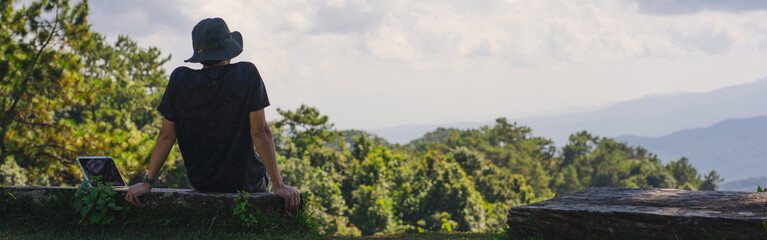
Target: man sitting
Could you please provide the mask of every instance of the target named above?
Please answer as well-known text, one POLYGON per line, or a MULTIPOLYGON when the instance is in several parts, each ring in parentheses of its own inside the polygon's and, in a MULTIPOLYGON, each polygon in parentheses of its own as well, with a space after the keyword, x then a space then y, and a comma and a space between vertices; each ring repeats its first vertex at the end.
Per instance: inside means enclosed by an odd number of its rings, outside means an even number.
POLYGON ((235 192, 241 190, 249 192, 265 192, 270 180, 275 194, 283 198, 287 209, 296 208, 300 202, 300 195, 295 189, 283 183, 277 163, 272 134, 266 120, 263 109, 270 105, 263 81, 254 64, 245 62, 230 64, 230 60, 242 52, 242 35, 237 31, 231 32, 222 18, 207 18, 198 23, 192 31, 194 55, 185 62, 198 62, 204 65, 199 70, 182 67, 176 68, 172 73, 158 109, 164 119, 150 161, 150 167, 143 182, 131 186, 125 197, 129 203, 140 206, 139 198, 150 191, 176 139, 183 157, 189 181, 194 188, 200 191, 225 192, 235 192))

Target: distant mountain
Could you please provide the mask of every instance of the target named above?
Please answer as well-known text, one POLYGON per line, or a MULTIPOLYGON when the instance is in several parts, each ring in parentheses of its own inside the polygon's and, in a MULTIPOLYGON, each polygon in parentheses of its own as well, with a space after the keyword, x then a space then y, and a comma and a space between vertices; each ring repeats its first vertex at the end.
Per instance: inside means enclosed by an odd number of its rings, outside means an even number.
POLYGON ((728 87, 704 93, 688 93, 669 96, 651 96, 618 103, 606 108, 594 111, 545 117, 522 119, 516 121, 532 128, 535 135, 552 138, 559 147, 565 145, 570 134, 583 129, 600 136, 612 137, 629 134, 644 136, 660 136, 684 129, 703 127, 708 126, 727 119, 752 117, 756 116, 767 115, 767 77, 755 82, 728 87))
POLYGON ((767 176, 763 176, 759 177, 753 177, 739 180, 735 181, 726 181, 720 184, 718 190, 727 191, 735 191, 754 192, 757 190, 757 186, 761 186, 763 188, 767 187, 767 176))
MULTIPOLYGON (((751 83, 728 87, 704 93, 689 93, 660 96, 650 96, 618 103, 598 110, 541 117, 514 119, 508 120, 531 127, 534 135, 552 139, 558 147, 567 144, 569 135, 580 130, 585 130, 600 136, 613 137, 628 134, 646 136, 661 136, 678 130, 708 126, 727 119, 753 117, 767 114, 767 107, 763 107, 767 101, 767 77, 751 83)), ((418 125, 407 125, 385 128, 372 129, 368 130, 384 138, 393 143, 403 144, 422 136, 426 133, 439 127, 474 128, 484 125, 493 125, 493 118, 485 122, 450 124, 418 125)))
POLYGON ((626 142, 630 145, 639 145, 658 155, 658 157, 666 162, 679 159, 683 156, 687 157, 698 170, 702 174, 714 169, 726 180, 736 180, 751 177, 767 175, 767 116, 761 116, 751 118, 726 120, 709 127, 683 130, 661 137, 641 137, 628 135, 615 138, 618 142, 626 142))

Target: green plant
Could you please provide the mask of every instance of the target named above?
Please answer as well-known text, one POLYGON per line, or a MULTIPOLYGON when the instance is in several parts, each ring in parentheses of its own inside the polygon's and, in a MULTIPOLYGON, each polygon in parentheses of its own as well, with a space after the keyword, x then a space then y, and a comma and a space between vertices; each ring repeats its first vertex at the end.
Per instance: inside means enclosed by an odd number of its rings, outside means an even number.
POLYGON ((239 223, 244 227, 250 227, 258 223, 258 219, 256 218, 257 212, 251 211, 251 207, 249 206, 247 198, 250 194, 244 191, 238 191, 238 195, 233 198, 234 204, 233 215, 240 220, 239 223))
MULTIPOLYGON (((312 211, 306 208, 302 208, 295 212, 288 211, 286 212, 274 209, 261 209, 256 207, 248 202, 249 193, 244 191, 238 191, 238 195, 233 198, 234 205, 232 215, 244 230, 256 226, 257 229, 268 235, 274 233, 284 232, 287 228, 297 232, 304 232, 314 234, 319 233, 319 226, 315 221, 312 211)), ((308 205, 311 198, 311 193, 302 193, 304 202, 304 207, 308 205)))
POLYGON ((95 176, 93 181, 87 182, 96 186, 92 187, 85 187, 89 184, 84 184, 79 187, 77 192, 72 197, 72 205, 75 210, 81 217, 79 224, 87 227, 92 224, 103 225, 109 224, 116 219, 116 215, 125 216, 130 208, 130 207, 123 202, 116 199, 116 192, 111 183, 104 184, 99 182, 100 176, 95 176))
POLYGON ((320 228, 320 224, 316 221, 315 212, 308 207, 314 203, 315 196, 310 191, 306 191, 301 193, 302 199, 302 206, 296 214, 288 213, 288 217, 295 219, 295 223, 296 229, 305 229, 312 233, 318 233, 320 228))
POLYGON ((766 190, 767 190, 767 189, 763 189, 758 185, 757 190, 757 192, 767 192, 766 190))

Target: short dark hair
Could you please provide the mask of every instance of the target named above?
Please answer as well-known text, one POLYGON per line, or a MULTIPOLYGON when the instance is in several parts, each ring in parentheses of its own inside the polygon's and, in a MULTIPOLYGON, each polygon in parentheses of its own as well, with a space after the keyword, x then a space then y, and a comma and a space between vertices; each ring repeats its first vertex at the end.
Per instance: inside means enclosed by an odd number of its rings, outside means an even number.
POLYGON ((207 60, 205 61, 201 61, 201 63, 205 66, 210 66, 221 63, 227 60, 207 60))

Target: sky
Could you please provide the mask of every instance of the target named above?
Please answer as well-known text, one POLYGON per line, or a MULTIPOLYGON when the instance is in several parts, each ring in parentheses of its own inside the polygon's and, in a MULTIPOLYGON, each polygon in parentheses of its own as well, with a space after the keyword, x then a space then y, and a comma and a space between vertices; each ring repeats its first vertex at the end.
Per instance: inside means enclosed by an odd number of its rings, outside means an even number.
POLYGON ((233 31, 242 32, 245 51, 232 61, 251 61, 257 66, 264 80, 272 106, 267 109, 267 119, 278 119, 275 109, 295 109, 302 104, 317 107, 339 129, 369 129, 409 124, 439 124, 490 121, 498 117, 519 118, 584 110, 650 95, 664 95, 685 92, 705 92, 728 86, 752 82, 767 76, 767 0, 513 0, 417 1, 383 0, 375 1, 329 0, 281 1, 140 0, 136 1, 90 1, 90 22, 95 30, 114 40, 119 35, 127 35, 145 47, 155 46, 173 57, 165 67, 169 73, 177 66, 201 67, 182 62, 192 55, 191 30, 203 18, 222 17, 233 31))

